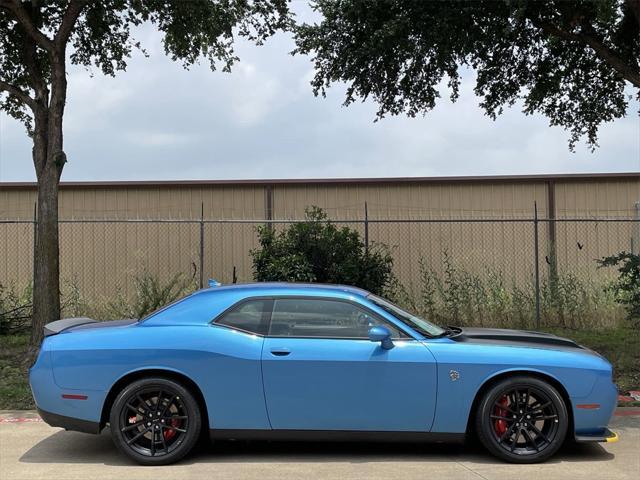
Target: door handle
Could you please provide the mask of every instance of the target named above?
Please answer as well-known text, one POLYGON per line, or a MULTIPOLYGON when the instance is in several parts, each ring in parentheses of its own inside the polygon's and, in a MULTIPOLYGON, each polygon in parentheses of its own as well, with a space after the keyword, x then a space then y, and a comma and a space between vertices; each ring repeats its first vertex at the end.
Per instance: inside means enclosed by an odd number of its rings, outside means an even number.
POLYGON ((285 348, 275 348, 271 349, 271 354, 275 356, 286 356, 290 354, 291 353, 290 350, 289 350, 285 348))

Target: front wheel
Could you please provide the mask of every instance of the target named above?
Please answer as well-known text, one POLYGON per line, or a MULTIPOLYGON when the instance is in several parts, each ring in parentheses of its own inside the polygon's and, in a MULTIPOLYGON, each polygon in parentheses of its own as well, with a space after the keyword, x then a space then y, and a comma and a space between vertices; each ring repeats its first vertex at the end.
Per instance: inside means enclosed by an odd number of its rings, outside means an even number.
POLYGON ((197 403, 193 396, 183 385, 165 378, 149 378, 136 381, 129 385, 118 395, 113 404, 110 415, 110 424, 113 441, 120 450, 135 461, 143 465, 163 465, 178 461, 192 449, 199 437, 201 426, 201 414, 197 403))
POLYGON ((562 445, 568 429, 568 415, 565 403, 556 389, 549 384, 535 377, 519 376, 505 379, 488 390, 480 402, 476 417, 476 429, 481 443, 493 454, 499 458, 514 463, 535 463, 544 461, 553 455, 562 445))

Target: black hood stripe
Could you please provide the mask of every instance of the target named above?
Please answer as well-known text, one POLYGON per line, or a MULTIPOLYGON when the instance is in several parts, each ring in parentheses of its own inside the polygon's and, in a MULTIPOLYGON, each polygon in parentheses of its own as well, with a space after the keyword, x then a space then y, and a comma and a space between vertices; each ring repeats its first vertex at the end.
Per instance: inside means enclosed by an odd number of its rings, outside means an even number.
POLYGON ((460 334, 451 338, 458 342, 481 343, 520 346, 527 346, 540 348, 549 347, 557 347, 575 349, 582 349, 582 347, 572 340, 546 333, 503 329, 477 328, 462 328, 460 334))

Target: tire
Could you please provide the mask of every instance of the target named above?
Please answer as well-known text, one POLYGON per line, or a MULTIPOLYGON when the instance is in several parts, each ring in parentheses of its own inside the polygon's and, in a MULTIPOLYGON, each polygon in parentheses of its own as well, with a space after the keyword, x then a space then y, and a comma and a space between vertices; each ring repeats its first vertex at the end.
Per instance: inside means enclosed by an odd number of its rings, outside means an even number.
POLYGON ((548 459, 562 446, 568 430, 569 419, 565 403, 561 396, 553 386, 538 378, 526 376, 518 376, 505 379, 492 386, 482 397, 476 413, 476 431, 481 444, 495 456, 510 463, 538 463, 548 459))
POLYGON ((189 390, 179 383, 162 377, 153 377, 135 381, 123 389, 116 398, 110 411, 110 424, 113 441, 119 450, 141 465, 164 465, 177 462, 190 452, 198 440, 202 426, 201 413, 196 400, 189 390))

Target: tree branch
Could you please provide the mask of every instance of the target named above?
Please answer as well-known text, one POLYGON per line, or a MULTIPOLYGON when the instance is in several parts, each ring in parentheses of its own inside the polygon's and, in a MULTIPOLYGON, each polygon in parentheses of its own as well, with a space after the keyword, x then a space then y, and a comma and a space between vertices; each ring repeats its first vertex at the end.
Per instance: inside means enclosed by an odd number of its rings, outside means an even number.
POLYGON ((35 43, 32 39, 27 38, 23 49, 24 59, 24 63, 27 70, 30 83, 36 94, 35 97, 36 101, 41 100, 46 106, 48 95, 48 90, 47 85, 36 62, 36 47, 35 43))
POLYGON ((12 13, 17 22, 21 25, 27 34, 40 46, 46 50, 51 52, 54 47, 53 42, 35 26, 29 14, 19 0, 0 0, 0 8, 3 8, 12 13))
POLYGON ((531 20, 534 25, 542 30, 546 33, 571 42, 578 42, 589 46, 596 54, 599 58, 605 62, 620 74, 624 78, 636 87, 640 89, 640 71, 627 63, 621 58, 611 49, 602 43, 599 39, 592 35, 585 33, 575 33, 564 30, 548 22, 533 18, 531 20))
POLYGON ((89 0, 71 0, 63 16, 60 27, 55 36, 54 41, 57 47, 60 48, 64 47, 79 16, 83 8, 85 7, 89 0))
POLYGON ((25 36, 22 50, 24 62, 28 75, 28 80, 35 93, 35 100, 40 102, 45 105, 48 103, 48 89, 41 70, 38 65, 37 58, 37 49, 36 42, 29 35, 25 36))
POLYGON ((17 98, 22 102, 31 108, 31 110, 35 112, 37 105, 35 100, 26 92, 15 86, 8 83, 4 81, 0 80, 0 91, 5 91, 11 95, 15 96, 17 98))

